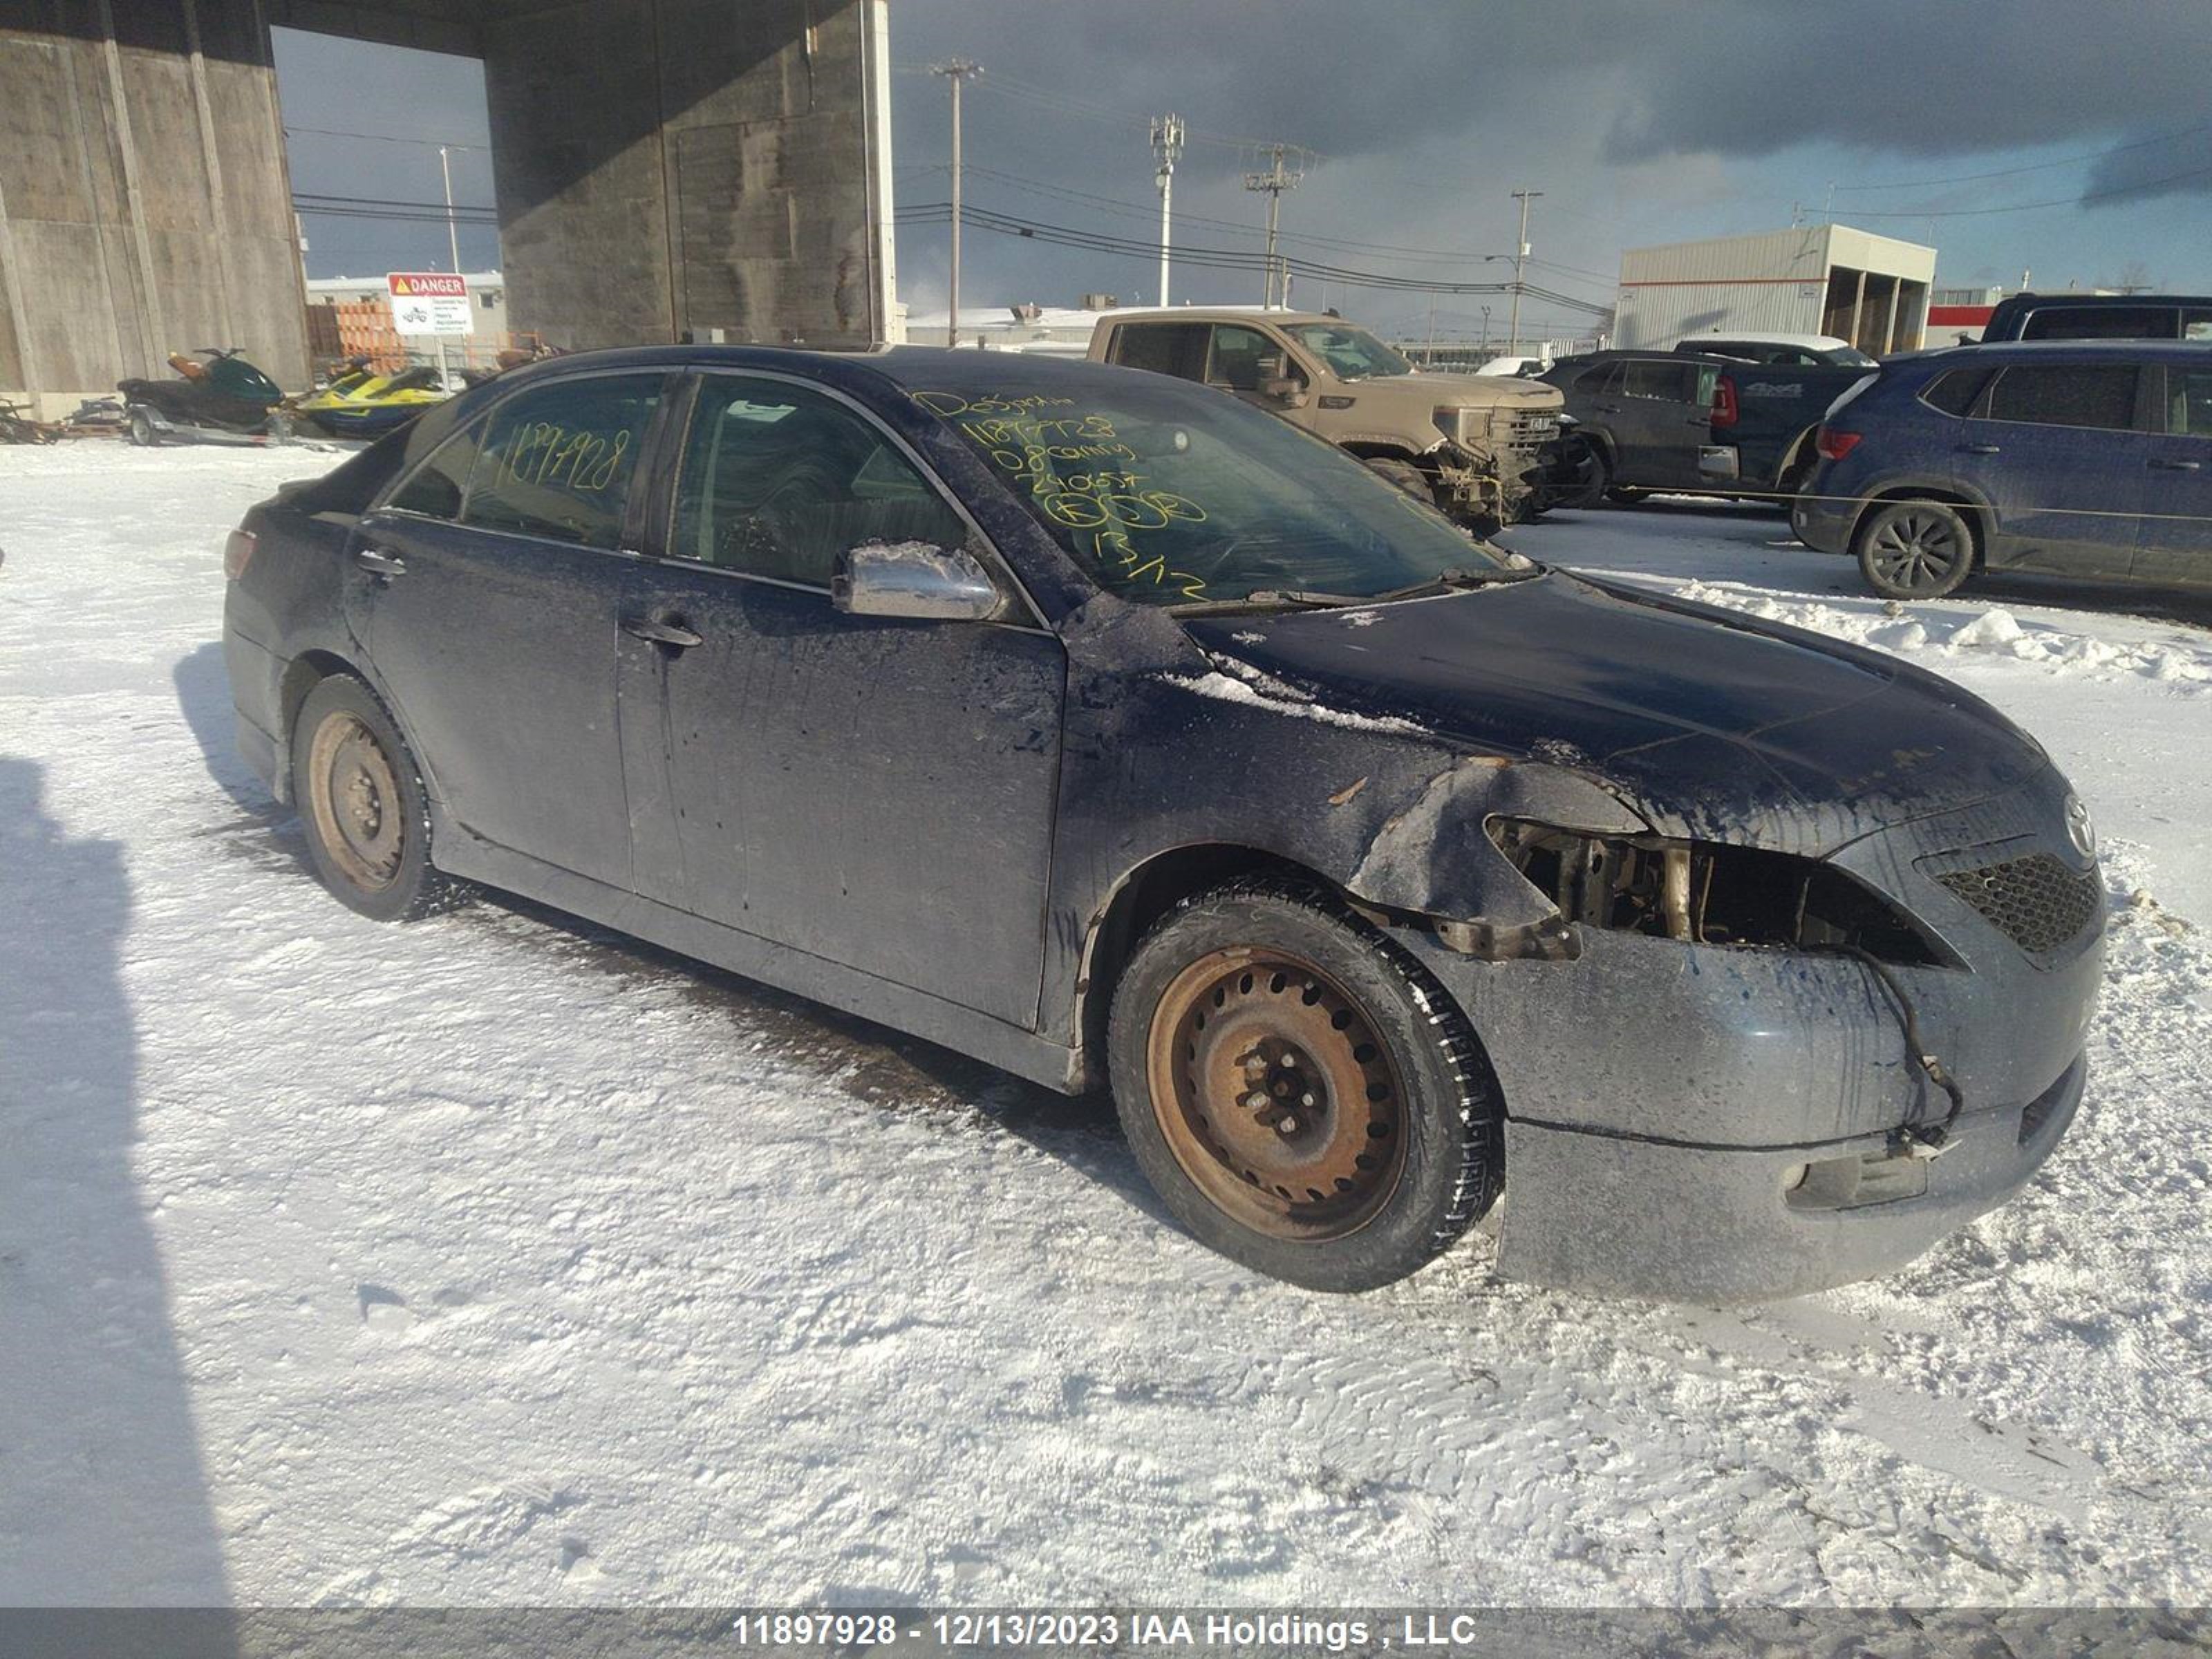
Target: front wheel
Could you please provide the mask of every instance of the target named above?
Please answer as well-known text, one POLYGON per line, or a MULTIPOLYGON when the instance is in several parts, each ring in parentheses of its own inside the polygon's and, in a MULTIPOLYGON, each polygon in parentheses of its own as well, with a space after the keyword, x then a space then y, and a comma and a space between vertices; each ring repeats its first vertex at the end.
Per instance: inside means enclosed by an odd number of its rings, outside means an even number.
POLYGON ((1570 509, 1586 509, 1598 507, 1605 498, 1612 477, 1611 465, 1604 448, 1578 434, 1564 441, 1559 470, 1560 482, 1553 488, 1547 506, 1570 509))
POLYGON ((1434 504, 1436 493, 1431 480, 1419 467, 1405 460, 1386 457, 1365 459, 1364 465, 1379 477, 1393 483, 1425 503, 1434 504))
POLYGON ((1973 556, 1972 531, 1960 514, 1945 503, 1927 500, 1907 500, 1881 504, 1868 515, 1855 535, 1854 550, 1863 577, 1876 593, 1891 599, 1928 599, 1954 592, 1971 572, 1973 556))
POLYGON ((1411 1273, 1441 1253, 1489 1208, 1498 1189, 1501 1107, 1496 1085, 1469 1028, 1427 973, 1370 925, 1315 891, 1271 883, 1236 885, 1185 902, 1139 944, 1115 992, 1109 1027, 1109 1067, 1117 1109, 1140 1167, 1171 1211, 1202 1243, 1259 1271, 1314 1289, 1343 1292, 1373 1288, 1411 1273))
POLYGON ((349 675, 334 675, 318 683, 307 696, 294 723, 291 747, 294 796, 303 820, 311 860, 325 886, 345 905, 377 921, 408 921, 441 908, 447 893, 447 879, 430 866, 427 793, 413 758, 382 705, 364 684, 349 675))

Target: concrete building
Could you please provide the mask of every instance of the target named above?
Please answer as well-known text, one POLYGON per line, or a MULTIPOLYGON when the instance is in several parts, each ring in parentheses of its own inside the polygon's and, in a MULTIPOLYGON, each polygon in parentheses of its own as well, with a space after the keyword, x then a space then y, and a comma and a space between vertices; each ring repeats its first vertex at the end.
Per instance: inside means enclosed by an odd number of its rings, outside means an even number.
POLYGON ((573 349, 683 337, 860 343, 885 335, 892 292, 887 0, 9 0, 0 14, 0 390, 63 409, 129 376, 162 374, 171 350, 237 345, 285 386, 304 386, 308 373, 305 302, 268 31, 276 25, 476 56, 485 66, 511 330, 573 349))
POLYGON ((1936 251, 1835 223, 1627 251, 1622 258, 1614 343, 1624 348, 1664 347, 1696 334, 1736 331, 1833 336, 1874 355, 1917 349, 1922 343, 1936 251))

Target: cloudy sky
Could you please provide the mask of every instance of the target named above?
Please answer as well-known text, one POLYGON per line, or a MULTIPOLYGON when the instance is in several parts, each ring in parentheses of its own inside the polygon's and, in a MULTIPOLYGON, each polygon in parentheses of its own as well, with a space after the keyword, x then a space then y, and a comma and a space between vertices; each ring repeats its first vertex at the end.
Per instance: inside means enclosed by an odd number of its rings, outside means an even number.
MULTIPOLYGON (((1531 284, 1604 304, 1623 248, 1831 218, 1937 246, 1939 285, 2150 283, 2166 289, 2212 290, 2212 79, 2203 73, 2212 12, 2197 4, 2028 0, 1974 7, 1902 0, 1567 0, 1510 4, 1453 0, 1098 0, 1054 8, 1031 0, 891 0, 896 185, 902 208, 946 200, 946 85, 927 66, 957 55, 985 66, 964 101, 968 204, 1010 217, 1147 242, 1156 234, 1157 198, 1144 118, 1173 110, 1190 129, 1175 190, 1179 245, 1248 251, 1257 247, 1265 199, 1242 188, 1253 140, 1286 140, 1316 157, 1281 210, 1287 252, 1346 270, 1460 283, 1504 281, 1516 234, 1515 188, 1533 189, 1531 284)), ((279 67, 288 125, 485 144, 480 75, 473 64, 280 33, 279 67)), ((963 303, 1070 303, 1086 290, 1156 299, 1156 256, 1058 247, 971 227, 963 244, 963 303)), ((440 199, 435 149, 294 134, 295 189, 403 202, 440 199)), ((446 263, 444 226, 364 219, 310 219, 314 275, 446 263)), ((1429 296, 1302 278, 1296 296, 1395 329, 1426 330, 1429 296)), ((929 223, 900 232, 901 293, 917 313, 944 305, 946 230, 929 223)), ((1503 333, 1508 295, 1436 298, 1438 335, 1503 333)), ((1198 269, 1177 270, 1176 300, 1256 300, 1257 272, 1198 269)), ((488 155, 455 152, 456 198, 491 201, 488 155)), ((1530 297, 1523 325, 1579 325, 1580 311, 1530 297)), ((493 263, 491 233, 464 229, 463 264, 493 263)))

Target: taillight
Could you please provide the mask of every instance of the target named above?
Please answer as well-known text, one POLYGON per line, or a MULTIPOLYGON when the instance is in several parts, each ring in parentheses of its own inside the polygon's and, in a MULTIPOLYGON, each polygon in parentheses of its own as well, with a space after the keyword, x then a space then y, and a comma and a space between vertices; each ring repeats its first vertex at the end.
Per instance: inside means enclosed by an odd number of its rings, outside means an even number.
POLYGON ((1739 408, 1736 386, 1731 376, 1723 374, 1717 379, 1711 407, 1711 425, 1716 428, 1732 427, 1738 422, 1739 408))
POLYGON ((1822 426, 1818 432, 1814 444, 1820 455, 1831 461, 1842 461, 1861 441, 1862 434, 1822 426))
POLYGON ((227 580, 235 581, 243 575, 256 550, 258 538, 253 532, 241 529, 231 531, 227 539, 224 552, 224 570, 227 580))

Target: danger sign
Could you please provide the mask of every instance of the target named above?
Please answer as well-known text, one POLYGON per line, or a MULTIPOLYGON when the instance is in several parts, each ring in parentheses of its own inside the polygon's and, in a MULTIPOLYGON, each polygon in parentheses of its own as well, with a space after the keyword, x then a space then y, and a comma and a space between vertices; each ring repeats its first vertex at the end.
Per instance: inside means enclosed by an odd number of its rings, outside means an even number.
POLYGON ((402 336, 467 336, 471 331, 469 293, 465 277, 455 274, 432 272, 393 272, 387 275, 395 331, 402 336))

